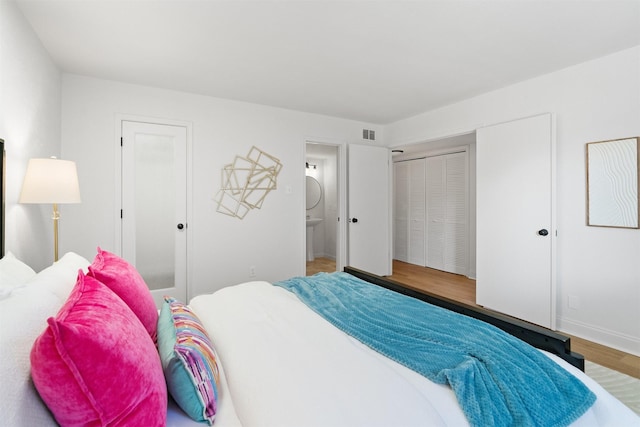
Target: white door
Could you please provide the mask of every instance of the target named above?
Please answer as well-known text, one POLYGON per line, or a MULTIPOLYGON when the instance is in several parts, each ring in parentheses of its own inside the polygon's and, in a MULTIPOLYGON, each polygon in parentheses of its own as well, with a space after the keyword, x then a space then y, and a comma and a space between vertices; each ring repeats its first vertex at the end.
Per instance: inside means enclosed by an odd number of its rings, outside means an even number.
POLYGON ((427 247, 426 266, 445 271, 464 275, 468 274, 468 193, 467 152, 454 153, 426 158, 426 182, 427 230, 426 235, 427 247))
POLYGON ((409 161, 395 162, 393 166, 394 174, 394 201, 393 205, 394 209, 393 215, 394 227, 394 249, 393 258, 400 261, 409 262, 409 194, 410 190, 409 177, 409 161))
POLYGON ((158 306, 165 294, 186 301, 187 225, 186 221, 187 169, 187 129, 181 126, 165 125, 128 121, 122 121, 122 256, 136 267, 149 287, 158 306))
POLYGON ((387 148, 351 144, 348 148, 348 255, 348 264, 353 267, 379 275, 390 275, 392 270, 391 245, 390 184, 391 180, 390 167, 390 153, 387 148))
POLYGON ((554 252, 555 236, 554 197, 555 193, 554 180, 555 151, 552 118, 550 113, 534 117, 477 129, 477 304, 555 330, 555 305, 554 252))
POLYGON ((408 262, 414 264, 425 266, 426 248, 425 221, 426 217, 425 169, 426 163, 424 158, 408 161, 410 170, 409 175, 409 217, 410 221, 408 238, 409 246, 408 262))

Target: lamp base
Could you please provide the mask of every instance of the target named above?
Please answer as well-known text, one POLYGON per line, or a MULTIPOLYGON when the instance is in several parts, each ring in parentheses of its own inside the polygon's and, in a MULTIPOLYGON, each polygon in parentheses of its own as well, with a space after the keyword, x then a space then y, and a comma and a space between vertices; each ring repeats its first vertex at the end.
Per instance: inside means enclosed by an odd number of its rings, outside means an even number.
POLYGON ((60 217, 57 204, 55 202, 53 205, 53 214, 52 214, 54 233, 54 262, 57 262, 59 258, 58 255, 58 221, 60 217))

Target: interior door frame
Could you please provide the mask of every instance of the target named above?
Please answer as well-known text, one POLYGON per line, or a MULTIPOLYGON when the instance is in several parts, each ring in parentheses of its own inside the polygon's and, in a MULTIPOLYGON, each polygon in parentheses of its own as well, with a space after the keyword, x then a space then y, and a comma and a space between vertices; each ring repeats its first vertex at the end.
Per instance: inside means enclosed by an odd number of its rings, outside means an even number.
MULTIPOLYGON (((192 177, 193 165, 193 154, 192 144, 193 126, 192 122, 126 114, 116 114, 114 126, 115 129, 114 134, 114 178, 114 245, 113 252, 120 256, 122 255, 122 223, 121 219, 122 197, 122 152, 121 145, 122 125, 123 121, 137 122, 149 124, 175 126, 186 127, 186 139, 186 220, 187 224, 193 224, 193 181, 192 177)), ((186 261, 186 293, 187 301, 192 298, 189 272, 192 271, 193 255, 193 239, 187 238, 186 243, 187 258, 186 261)))
MULTIPOLYGON (((304 146, 300 165, 305 165, 307 154, 307 143, 333 146, 337 148, 337 163, 338 175, 337 179, 338 193, 338 215, 337 238, 336 271, 342 271, 347 264, 347 223, 346 219, 347 211, 347 163, 346 159, 347 153, 347 142, 327 138, 311 137, 304 138, 304 146)), ((304 168, 302 168, 301 176, 302 186, 302 195, 301 204, 302 218, 306 218, 306 208, 305 204, 306 196, 306 185, 304 185, 306 177, 306 173, 304 168)), ((306 254, 306 233, 303 227, 302 234, 301 254, 306 254)), ((306 276, 306 255, 302 258, 301 276, 306 276)))

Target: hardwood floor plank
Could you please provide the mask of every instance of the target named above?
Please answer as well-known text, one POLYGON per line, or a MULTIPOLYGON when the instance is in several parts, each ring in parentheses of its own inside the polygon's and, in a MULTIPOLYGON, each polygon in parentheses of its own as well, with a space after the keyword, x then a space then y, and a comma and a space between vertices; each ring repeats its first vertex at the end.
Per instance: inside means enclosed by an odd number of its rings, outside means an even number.
POLYGON ((313 275, 319 272, 336 272, 336 261, 328 258, 321 257, 317 257, 312 261, 306 261, 306 275, 309 276, 313 275))
POLYGON ((423 290, 429 292, 472 305, 475 305, 476 297, 475 281, 464 276, 402 262, 394 259, 393 266, 393 273, 389 278, 405 285, 415 290, 423 290))

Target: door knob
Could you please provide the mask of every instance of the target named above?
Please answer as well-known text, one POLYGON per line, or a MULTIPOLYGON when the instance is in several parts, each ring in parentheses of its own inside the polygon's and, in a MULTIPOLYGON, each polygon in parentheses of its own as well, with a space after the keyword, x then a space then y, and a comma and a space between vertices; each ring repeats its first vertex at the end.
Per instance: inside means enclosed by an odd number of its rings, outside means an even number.
POLYGON ((179 223, 178 225, 177 223, 177 228, 178 230, 182 230, 184 227, 185 226, 181 223, 179 223))
POLYGON ((351 218, 350 217, 349 222, 356 223, 358 222, 358 219, 356 218, 351 218))
POLYGON ((549 234, 547 229, 542 229, 538 231, 538 234, 541 236, 547 236, 549 234))

